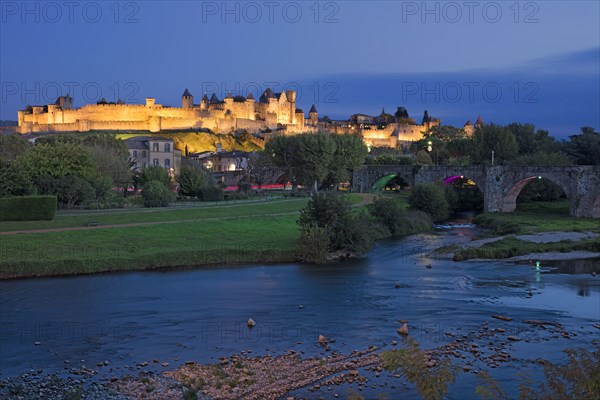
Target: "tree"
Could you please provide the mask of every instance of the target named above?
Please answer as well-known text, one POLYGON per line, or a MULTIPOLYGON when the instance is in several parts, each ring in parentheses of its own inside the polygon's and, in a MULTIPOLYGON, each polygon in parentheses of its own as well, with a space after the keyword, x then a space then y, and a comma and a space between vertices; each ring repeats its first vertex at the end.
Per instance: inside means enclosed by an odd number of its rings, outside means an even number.
POLYGON ((444 190, 439 186, 435 184, 421 184, 415 186, 411 192, 408 202, 412 209, 423 211, 431 215, 434 222, 444 221, 449 216, 449 204, 446 198, 444 190))
POLYGON ((168 173, 165 169, 159 166, 151 166, 146 168, 137 174, 134 178, 134 182, 136 185, 136 187, 143 187, 147 182, 154 181, 158 181, 167 187, 171 185, 171 178, 168 173))
POLYGON ((0 134, 0 160, 8 161, 11 162, 28 151, 31 148, 31 144, 26 140, 17 134, 8 134, 6 135, 0 134))
POLYGON ((299 141, 296 137, 279 135, 270 139, 265 146, 265 154, 270 157, 273 165, 282 169, 288 180, 290 180, 294 186, 297 185, 298 181, 297 173, 299 173, 300 164, 298 159, 299 141))
POLYGON ((46 175, 57 177, 68 175, 72 175, 77 176, 87 181, 91 180, 96 175, 96 168, 92 158, 88 150, 81 145, 70 143, 57 142, 53 144, 41 143, 36 145, 24 154, 17 158, 17 162, 20 163, 26 173, 34 180, 39 176, 46 175))
POLYGON ((185 167, 181 169, 179 176, 177 176, 177 181, 179 184, 179 193, 184 196, 195 197, 197 196, 201 189, 207 186, 208 182, 205 177, 201 172, 196 169, 185 167))
POLYGON ((594 131, 594 129, 590 127, 582 127, 581 130, 582 133, 578 135, 574 135, 570 136, 570 140, 566 142, 564 147, 567 154, 577 165, 600 165, 600 133, 594 131))
POLYGON ((465 130, 461 128, 457 128, 452 126, 447 125, 443 126, 438 125, 431 127, 428 131, 423 133, 423 138, 437 138, 442 141, 447 142, 458 139, 466 138, 467 136, 465 130))
POLYGON ((275 179, 280 172, 273 164, 271 159, 265 151, 257 152, 251 153, 248 159, 247 172, 247 176, 250 182, 254 182, 258 186, 258 190, 260 190, 262 185, 275 179))
POLYGON ((493 150, 494 152, 495 163, 499 164, 508 162, 516 157, 518 153, 518 145, 514 134, 508 129, 499 125, 493 124, 488 124, 476 129, 472 139, 474 148, 473 155, 473 160, 480 164, 490 164, 493 150))
POLYGON ((364 164, 364 160, 368 154, 368 150, 361 137, 357 135, 346 134, 342 135, 332 135, 335 145, 335 150, 329 168, 330 173, 328 179, 333 185, 343 182, 347 182, 350 180, 351 172, 364 164))
POLYGON ((19 164, 15 162, 11 162, 0 158, 0 197, 17 196, 29 194, 32 190, 32 182, 19 164))
POLYGON ((535 131, 535 125, 528 123, 524 124, 516 123, 512 123, 506 126, 506 129, 513 133, 518 145, 518 153, 521 155, 526 155, 538 152, 557 152, 560 146, 553 137, 549 136, 548 131, 542 130, 535 131))
POLYGON ((333 160, 336 144, 331 135, 324 133, 319 133, 315 134, 304 134, 293 137, 298 138, 299 142, 298 147, 298 155, 299 167, 297 172, 300 182, 305 186, 313 185, 313 192, 318 191, 319 182, 323 182, 329 173, 329 168, 333 160))
POLYGON ((144 207, 166 207, 173 198, 172 194, 162 181, 152 180, 145 183, 142 189, 142 195, 144 202, 144 207))

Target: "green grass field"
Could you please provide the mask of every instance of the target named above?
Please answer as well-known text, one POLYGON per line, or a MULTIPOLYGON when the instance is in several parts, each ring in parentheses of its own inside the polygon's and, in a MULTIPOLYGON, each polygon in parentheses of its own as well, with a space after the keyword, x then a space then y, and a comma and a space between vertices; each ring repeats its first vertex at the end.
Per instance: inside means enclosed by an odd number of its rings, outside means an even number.
POLYGON ((176 221, 255 216, 267 214, 275 214, 296 212, 307 202, 305 198, 286 200, 277 200, 267 203, 227 205, 195 208, 180 209, 164 208, 127 210, 121 209, 109 211, 76 213, 76 215, 64 215, 58 214, 53 221, 38 221, 0 222, 0 232, 4 232, 20 230, 29 230, 50 229, 85 226, 86 222, 94 221, 102 225, 176 221))
MULTIPOLYGON (((107 213, 69 216, 59 215, 52 221, 28 222, 2 222, 2 231, 52 229, 75 227, 82 227, 86 221, 95 221, 101 224, 99 228, 43 232, 30 232, 0 236, 0 279, 41 276, 64 275, 170 267, 249 263, 269 263, 293 261, 297 260, 298 212, 308 202, 307 197, 263 203, 184 209, 140 209, 132 211, 116 210, 107 213), (106 227, 101 225, 118 225, 131 223, 148 224, 136 226, 106 227)), ((347 197, 351 204, 360 204, 363 199, 360 195, 352 194, 347 197)))
POLYGON ((476 217, 475 222, 479 225, 490 229, 495 233, 501 234, 516 233, 527 233, 557 231, 595 231, 600 232, 600 223, 598 219, 584 218, 574 218, 569 215, 569 206, 567 200, 555 202, 535 202, 519 204, 516 211, 509 213, 485 213, 476 217))

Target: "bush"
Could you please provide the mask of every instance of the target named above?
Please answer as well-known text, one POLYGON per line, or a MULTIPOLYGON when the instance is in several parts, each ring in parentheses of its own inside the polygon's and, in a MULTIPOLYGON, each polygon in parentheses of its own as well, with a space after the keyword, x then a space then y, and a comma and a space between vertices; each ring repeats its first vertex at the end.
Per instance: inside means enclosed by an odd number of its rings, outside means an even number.
POLYGON ((412 209, 423 211, 431 215, 434 222, 445 220, 449 215, 449 205, 443 188, 434 184, 422 184, 414 187, 408 199, 410 205, 412 209))
POLYGON ((327 262, 327 260, 330 248, 330 240, 328 231, 324 228, 312 225, 301 228, 300 238, 300 250, 299 258, 304 262, 318 264, 323 264, 327 262))
POLYGON ((392 236, 400 234, 402 230, 402 225, 405 220, 405 212, 399 202, 392 198, 386 197, 377 197, 372 204, 368 206, 370 214, 382 225, 387 228, 392 236))
POLYGON ((143 187, 142 191, 142 195, 144 202, 144 207, 164 207, 168 206, 169 202, 173 201, 173 194, 169 190, 162 182, 156 181, 148 181, 143 187))
POLYGON ((26 196, 24 197, 18 197, 0 198, 0 221, 28 221, 53 220, 57 206, 57 196, 26 196))
POLYGON ((224 194, 223 190, 219 187, 215 186, 209 186, 201 189, 198 193, 198 199, 202 201, 222 201, 224 198, 224 194))
POLYGON ((365 213, 353 215, 348 200, 334 192, 320 193, 312 197, 305 208, 300 211, 300 218, 298 222, 302 230, 314 225, 327 231, 330 243, 330 251, 343 251, 355 254, 361 254, 370 249, 376 239, 386 236, 377 231, 376 227, 369 215, 365 213))
POLYGON ((179 193, 183 196, 187 196, 196 197, 202 188, 206 187, 208 183, 206 178, 199 170, 192 168, 187 167, 182 169, 178 177, 177 176, 177 181, 179 184, 179 193))

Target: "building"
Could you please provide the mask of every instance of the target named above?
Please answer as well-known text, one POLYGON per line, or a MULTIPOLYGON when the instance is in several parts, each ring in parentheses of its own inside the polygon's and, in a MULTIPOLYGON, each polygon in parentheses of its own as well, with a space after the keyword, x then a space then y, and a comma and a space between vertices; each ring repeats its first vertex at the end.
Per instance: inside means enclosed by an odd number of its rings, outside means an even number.
POLYGON ((174 148, 173 140, 168 138, 157 136, 140 136, 123 140, 127 146, 129 151, 130 159, 133 164, 133 168, 137 171, 141 171, 149 166, 159 166, 167 170, 172 174, 178 174, 181 168, 181 151, 174 148))
POLYGON ((147 98, 145 104, 126 104, 120 100, 115 103, 109 102, 103 99, 95 104, 89 104, 77 109, 73 109, 73 100, 69 95, 59 97, 55 104, 29 107, 18 112, 18 132, 24 134, 38 132, 85 132, 97 130, 136 130, 154 132, 166 130, 209 129, 214 132, 223 133, 244 129, 250 132, 258 132, 262 130, 284 130, 291 133, 299 132, 314 131, 318 115, 313 105, 307 120, 301 109, 296 107, 296 91, 292 90, 276 93, 268 87, 256 102, 251 92, 246 97, 229 94, 221 101, 214 93, 210 98, 205 94, 198 104, 194 104, 194 97, 187 88, 183 93, 181 107, 168 107, 156 103, 154 98, 147 98))

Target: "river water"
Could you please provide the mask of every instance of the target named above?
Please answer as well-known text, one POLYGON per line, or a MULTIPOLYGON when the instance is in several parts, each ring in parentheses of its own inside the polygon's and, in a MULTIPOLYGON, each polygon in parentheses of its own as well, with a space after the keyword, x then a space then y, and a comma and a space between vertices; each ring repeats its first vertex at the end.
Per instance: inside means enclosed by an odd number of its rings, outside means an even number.
MULTIPOLYGON (((560 362, 562 349, 580 347, 590 349, 600 333, 593 325, 600 323, 600 276, 592 277, 591 271, 600 272, 600 260, 547 262, 538 268, 528 263, 486 262, 456 262, 426 256, 430 249, 476 238, 480 233, 467 224, 456 223, 435 232, 382 242, 364 258, 325 266, 290 264, 188 269, 104 274, 74 277, 0 281, 0 379, 18 375, 31 369, 42 369, 46 372, 64 371, 65 366, 92 365, 105 360, 110 361, 110 375, 129 373, 133 364, 156 359, 174 366, 189 360, 208 363, 217 362, 219 357, 250 350, 252 355, 279 354, 291 349, 304 352, 305 356, 325 355, 315 338, 320 334, 336 339, 331 348, 344 353, 374 345, 390 348, 390 341, 401 340, 396 332, 400 320, 408 320, 411 337, 429 349, 451 341, 450 337, 470 336, 487 320, 491 326, 503 327, 523 340, 506 345, 514 360, 493 370, 492 374, 512 395, 516 394, 515 373, 525 371, 539 377, 539 368, 532 362, 539 357, 560 362), (529 319, 559 322, 572 335, 568 339, 547 334, 520 322, 529 319), (514 319, 511 323, 490 318, 492 314, 508 315, 514 319), (258 325, 250 331, 246 325, 247 318, 253 318, 258 325)), ((463 373, 451 388, 450 398, 472 398, 475 382, 474 374, 463 373)), ((417 398, 410 386, 392 383, 389 376, 384 389, 362 392, 369 397, 384 391, 390 398, 417 398)), ((331 392, 319 394, 327 398, 331 392)))

